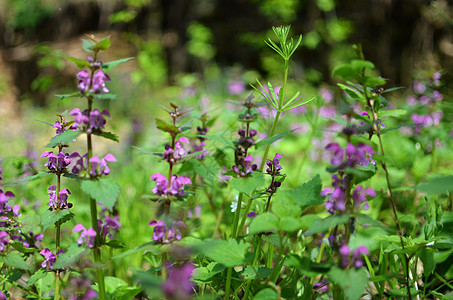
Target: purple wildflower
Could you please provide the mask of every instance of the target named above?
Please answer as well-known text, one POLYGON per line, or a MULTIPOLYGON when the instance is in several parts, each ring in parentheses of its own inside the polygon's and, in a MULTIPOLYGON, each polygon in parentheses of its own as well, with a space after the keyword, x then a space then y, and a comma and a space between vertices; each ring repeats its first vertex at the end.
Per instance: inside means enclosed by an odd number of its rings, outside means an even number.
POLYGON ((190 219, 194 217, 197 218, 201 218, 201 213, 202 207, 201 205, 197 205, 197 206, 188 208, 187 217, 188 218, 190 219))
POLYGON ((67 153, 60 152, 58 153, 60 154, 56 155, 52 152, 46 151, 42 153, 41 157, 48 157, 48 161, 43 165, 46 167, 52 172, 60 172, 58 173, 64 172, 71 162, 71 158, 69 154, 67 153))
POLYGON ((254 218, 260 214, 258 213, 256 213, 252 211, 253 212, 248 213, 247 216, 248 217, 253 217, 254 218))
POLYGON ((92 228, 91 227, 87 230, 82 224, 78 224, 74 227, 73 232, 81 232, 80 236, 77 242, 80 246, 85 240, 85 244, 90 248, 93 248, 95 244, 96 231, 92 228))
POLYGON ((90 77, 89 73, 85 70, 81 70, 77 75, 78 80, 79 79, 78 85, 77 85, 81 93, 87 92, 90 86, 90 77))
POLYGON ((68 288, 64 291, 62 292, 66 295, 70 295, 67 300, 87 300, 94 299, 98 297, 98 295, 95 291, 90 288, 92 284, 89 280, 83 277, 78 277, 70 280, 70 284, 68 288))
POLYGON ((9 191, 5 192, 1 189, 0 190, 0 213, 7 213, 11 211, 11 208, 9 204, 8 205, 8 200, 16 196, 13 193, 9 191))
POLYGON ((191 280, 193 272, 196 268, 191 262, 188 262, 180 266, 172 265, 168 267, 168 277, 166 281, 162 286, 162 288, 166 296, 171 299, 179 299, 183 300, 186 299, 190 299, 194 293, 195 285, 191 280))
POLYGON ((48 269, 48 270, 52 268, 54 263, 55 263, 56 259, 63 251, 61 250, 55 255, 54 253, 47 248, 46 248, 42 250, 41 249, 40 254, 44 256, 44 260, 41 265, 42 267, 48 269))
POLYGON ((113 239, 112 231, 115 232, 122 226, 119 222, 119 216, 116 216, 112 218, 108 216, 105 216, 105 221, 98 220, 98 226, 100 229, 100 233, 103 239, 105 240, 107 236, 111 239, 113 239))
POLYGON ((316 282, 313 286, 313 290, 314 288, 315 293, 319 293, 320 294, 324 293, 328 290, 329 286, 329 285, 328 281, 324 278, 321 282, 317 283, 316 282))
POLYGON ((181 233, 179 229, 187 226, 181 221, 174 222, 169 226, 162 220, 158 221, 154 220, 149 223, 149 225, 154 227, 154 231, 152 237, 154 241, 164 244, 168 243, 173 240, 180 240, 182 237, 181 233))
POLYGON ((87 108, 83 112, 78 108, 74 108, 70 113, 70 115, 74 116, 74 122, 69 129, 76 130, 89 133, 97 132, 98 133, 102 132, 106 123, 104 116, 110 117, 110 113, 106 110, 99 112, 99 110, 95 109, 91 111, 89 117, 87 108))
POLYGON ((160 196, 181 196, 181 197, 185 195, 184 189, 184 185, 191 184, 191 180, 187 177, 174 175, 171 178, 171 183, 172 184, 168 185, 167 177, 159 173, 156 173, 151 176, 151 180, 157 182, 153 189, 153 193, 160 196))
POLYGON ((8 233, 5 231, 0 231, 0 252, 2 252, 4 251, 6 247, 9 243, 10 242, 8 233))
POLYGON ((369 188, 364 189, 363 187, 359 185, 354 191, 352 196, 355 208, 359 210, 362 205, 363 202, 364 204, 363 208, 367 210, 369 209, 369 205, 367 202, 367 198, 370 197, 375 197, 376 193, 373 189, 369 188))
POLYGON ((97 70, 99 71, 96 71, 93 77, 92 85, 92 89, 89 91, 92 93, 98 94, 103 93, 108 93, 109 91, 106 86, 105 83, 107 81, 111 81, 110 77, 101 70, 97 70))
POLYGON ((0 290, 0 300, 7 300, 7 296, 2 292, 0 290))
POLYGON ((70 192, 70 191, 64 188, 63 189, 59 191, 59 196, 57 199, 56 191, 56 187, 55 185, 51 185, 48 189, 48 193, 50 200, 48 203, 50 210, 59 209, 67 209, 73 207, 72 203, 67 203, 68 195, 72 194, 70 192))
POLYGON ((361 246, 357 248, 353 251, 351 256, 351 250, 348 246, 348 245, 345 244, 340 247, 339 251, 341 259, 341 265, 344 269, 345 268, 349 266, 354 266, 355 268, 359 268, 363 266, 362 255, 369 255, 369 251, 367 247, 365 246, 361 246))

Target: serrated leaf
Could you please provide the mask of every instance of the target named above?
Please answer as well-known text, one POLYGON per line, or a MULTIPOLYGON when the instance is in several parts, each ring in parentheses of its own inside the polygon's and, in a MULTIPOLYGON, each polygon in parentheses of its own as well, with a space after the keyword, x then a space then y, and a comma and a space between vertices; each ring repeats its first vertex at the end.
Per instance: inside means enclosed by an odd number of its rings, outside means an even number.
POLYGON ((337 284, 342 288, 347 300, 356 300, 360 299, 368 283, 368 277, 366 273, 363 269, 341 269, 337 267, 333 267, 328 273, 328 276, 331 281, 337 284))
POLYGON ((257 278, 261 279, 269 277, 272 273, 272 269, 264 267, 256 266, 252 266, 248 265, 250 266, 246 266, 245 270, 242 273, 242 277, 243 275, 245 280, 253 280, 257 278))
POLYGON ((304 209, 309 206, 322 204, 323 202, 322 198, 321 198, 320 194, 322 187, 321 180, 319 174, 316 174, 310 181, 306 182, 290 191, 295 199, 297 204, 301 206, 303 210, 304 209))
POLYGON ((67 268, 79 260, 86 250, 86 248, 82 247, 77 244, 72 244, 67 250, 66 252, 62 253, 57 257, 55 262, 51 268, 55 270, 67 268))
POLYGON ((7 256, 0 256, 0 258, 3 262, 5 264, 9 266, 23 270, 28 270, 31 268, 27 264, 23 257, 18 253, 14 252, 10 252, 5 255, 7 256))
POLYGON ((193 165, 195 172, 201 176, 206 180, 211 183, 215 180, 217 180, 217 175, 220 171, 220 167, 216 160, 211 156, 207 156, 201 161, 194 161, 193 165))
POLYGON ((68 56, 64 56, 66 59, 74 63, 78 68, 82 69, 86 67, 90 67, 91 65, 88 61, 80 59, 73 57, 68 56))
POLYGON ((271 144, 276 141, 282 138, 287 135, 288 135, 295 131, 294 130, 290 130, 273 136, 271 137, 265 138, 259 141, 255 144, 255 147, 258 148, 271 144))
POLYGON ((233 267, 238 265, 242 265, 245 261, 245 255, 250 246, 242 241, 240 242, 234 239, 230 239, 228 240, 214 240, 203 243, 196 247, 203 254, 217 262, 221 263, 227 267, 233 267))
POLYGON ((31 276, 30 277, 27 282, 25 286, 27 288, 31 286, 38 280, 42 278, 46 275, 47 272, 46 269, 42 268, 40 268, 31 276))
POLYGON ((94 42, 84 39, 82 39, 82 46, 83 50, 87 52, 91 52, 92 51, 92 47, 96 44, 94 42))
POLYGON ((34 175, 28 176, 15 180, 14 182, 18 182, 31 181, 35 179, 43 177, 49 175, 53 174, 54 173, 43 171, 40 172, 34 175))
POLYGON ((80 97, 81 97, 81 96, 80 92, 73 92, 75 93, 67 94, 56 94, 55 96, 59 98, 61 100, 63 100, 67 98, 80 97))
POLYGON ((135 58, 133 57, 128 57, 130 58, 125 58, 109 62, 105 63, 102 65, 102 69, 103 69, 107 71, 113 68, 122 63, 124 63, 133 59, 135 58))
POLYGON ((349 215, 334 215, 328 217, 324 219, 320 219, 314 220, 312 225, 305 233, 305 235, 309 235, 319 233, 324 233, 330 228, 340 224, 345 224, 349 221, 350 217, 349 215))
POLYGON ((249 229, 250 234, 260 233, 265 232, 267 232, 278 229, 279 220, 278 219, 274 214, 267 212, 266 212, 255 217, 250 226, 250 231, 249 229))
POLYGON ((233 139, 218 135, 207 135, 203 138, 221 143, 229 147, 233 148, 234 146, 233 139))
POLYGON ((449 175, 445 176, 440 176, 434 177, 423 183, 417 186, 414 188, 422 192, 430 194, 443 193, 449 192, 453 191, 453 175, 449 175))
POLYGON ((41 223, 41 217, 37 215, 33 215, 29 214, 22 217, 21 220, 22 225, 21 230, 24 232, 28 232, 31 230, 35 231, 35 235, 36 233, 36 229, 41 223))
POLYGON ((225 265, 215 262, 210 262, 206 267, 202 267, 198 268, 194 271, 193 278, 195 280, 197 280, 205 282, 221 272, 225 269, 225 265))
POLYGON ((61 133, 57 136, 51 139, 47 147, 49 147, 53 148, 60 144, 60 143, 67 144, 75 139, 83 133, 79 131, 68 130, 61 133))
POLYGON ((116 142, 119 142, 119 139, 117 135, 113 133, 109 132, 103 132, 99 133, 93 132, 93 135, 104 137, 104 138, 109 139, 116 142))
POLYGON ((296 218, 287 216, 288 217, 285 217, 281 218, 279 225, 279 229, 283 231, 292 232, 298 231, 301 227, 302 225, 299 219, 300 218, 296 218))
POLYGON ((99 202, 111 211, 117 200, 120 194, 120 187, 117 183, 110 179, 102 178, 98 180, 86 180, 82 182, 81 187, 82 191, 89 195, 98 202, 99 202))
POLYGON ((407 111, 402 109, 399 109, 395 110, 388 110, 382 111, 381 109, 378 113, 379 117, 390 117, 402 116, 408 113, 407 112, 407 111))
POLYGON ((110 40, 110 36, 107 37, 100 41, 96 44, 91 47, 91 50, 96 52, 101 50, 104 51, 108 49, 111 45, 110 40))
POLYGON ((41 226, 42 224, 44 230, 50 226, 61 220, 63 223, 67 221, 75 215, 69 211, 70 210, 64 209, 59 211, 54 210, 50 211, 51 210, 47 210, 42 214, 41 219, 41 226))
POLYGON ((160 119, 156 118, 156 125, 157 129, 162 130, 160 131, 176 134, 180 133, 180 129, 179 128, 160 119))
POLYGON ((250 196, 252 193, 254 191, 263 185, 265 181, 263 175, 259 173, 253 173, 252 176, 247 177, 243 178, 238 178, 236 177, 231 179, 229 183, 231 187, 245 194, 250 196))

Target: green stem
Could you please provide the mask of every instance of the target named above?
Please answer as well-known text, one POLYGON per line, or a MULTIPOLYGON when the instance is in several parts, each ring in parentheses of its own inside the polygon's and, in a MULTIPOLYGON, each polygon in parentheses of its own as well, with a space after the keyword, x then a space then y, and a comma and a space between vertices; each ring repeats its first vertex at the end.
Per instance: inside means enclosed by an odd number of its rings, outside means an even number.
MULTIPOLYGON (((95 244, 93 248, 93 253, 94 259, 96 266, 96 274, 99 291, 99 299, 103 300, 107 299, 106 298, 104 275, 103 271, 100 265, 102 264, 100 248, 101 244, 101 239, 100 232, 98 224, 98 220, 97 205, 96 200, 90 197, 90 210, 92 227, 96 233, 95 244)), ((92 135, 87 133, 87 155, 88 175, 91 170, 91 165, 89 162, 92 155, 92 135)), ((91 95, 88 98, 88 114, 89 116, 92 110, 92 103, 93 99, 91 95)))
MULTIPOLYGON (((258 236, 259 240, 256 248, 254 260, 252 265, 254 266, 257 265, 258 260, 260 255, 261 243, 261 238, 262 237, 258 236)), ((249 293, 252 280, 250 278, 247 282, 246 288, 245 290, 244 297, 241 299, 247 300, 248 298, 249 293)))
MULTIPOLYGON (((237 237, 237 231, 241 209, 242 204, 243 194, 244 193, 240 192, 238 197, 238 201, 236 210, 233 222, 233 226, 231 234, 231 238, 236 239, 237 237)), ((225 299, 229 299, 231 291, 231 283, 232 271, 232 267, 227 268, 227 276, 225 290, 225 299)))

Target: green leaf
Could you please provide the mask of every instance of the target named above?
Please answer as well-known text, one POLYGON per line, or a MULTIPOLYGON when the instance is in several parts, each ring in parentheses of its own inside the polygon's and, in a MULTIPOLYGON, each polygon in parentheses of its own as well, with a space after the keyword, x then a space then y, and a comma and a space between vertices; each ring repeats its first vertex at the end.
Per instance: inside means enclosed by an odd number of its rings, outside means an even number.
POLYGON ((34 175, 28 176, 15 180, 14 182, 20 182, 31 181, 35 179, 39 178, 53 174, 53 173, 45 171, 42 171, 34 175))
POLYGON ((171 134, 176 134, 180 133, 180 129, 177 127, 171 124, 169 124, 162 120, 158 118, 156 118, 156 123, 157 129, 161 130, 161 131, 170 133, 171 134))
POLYGON ((319 174, 316 174, 310 181, 306 182, 299 186, 291 190, 290 192, 296 201, 296 203, 304 209, 310 206, 322 204, 323 202, 322 198, 320 194, 322 187, 321 180, 319 174))
POLYGON ((273 214, 268 212, 264 212, 266 213, 261 214, 256 217, 255 217, 250 226, 250 233, 252 234, 266 232, 270 231, 275 230, 278 228, 279 221, 277 217, 273 214))
POLYGON ((47 210, 42 214, 41 219, 41 223, 43 227, 44 230, 50 226, 61 220, 62 222, 60 223, 63 223, 67 221, 75 215, 69 211, 70 210, 64 209, 59 211, 54 210, 50 211, 51 210, 47 210))
POLYGON ((297 203, 295 199, 293 194, 289 191, 282 190, 277 193, 273 196, 272 203, 272 210, 277 216, 281 218, 289 216, 290 217, 298 217, 302 214, 302 209, 297 203))
POLYGON ((119 240, 111 240, 108 242, 104 244, 112 248, 117 249, 125 248, 125 244, 121 241, 119 240))
POLYGON ((229 183, 231 187, 245 194, 250 196, 252 193, 254 191, 264 184, 264 177, 262 174, 258 173, 252 173, 252 176, 243 178, 238 178, 236 177, 231 179, 229 183))
POLYGON ((369 61, 359 59, 355 59, 351 61, 351 66, 352 66, 357 70, 360 72, 367 68, 373 70, 375 67, 373 63, 369 61))
POLYGON ((275 300, 279 299, 279 295, 278 294, 275 290, 268 288, 267 288, 258 292, 253 298, 253 300, 275 300))
POLYGON ((343 90, 351 97, 354 99, 357 99, 365 101, 366 99, 364 95, 358 90, 349 86, 340 83, 336 84, 343 90))
POLYGON ((296 256, 298 255, 291 254, 285 261, 284 265, 287 266, 294 267, 304 275, 310 277, 314 277, 320 274, 324 274, 328 272, 331 268, 331 264, 327 262, 319 263, 314 262, 307 257, 306 256, 302 257, 296 256))
POLYGON ((280 221, 279 226, 278 226, 280 230, 289 232, 293 232, 298 231, 301 227, 302 225, 299 218, 297 218, 286 216, 288 217, 283 217, 280 221))
POLYGON ((434 177, 423 183, 417 186, 414 188, 422 192, 430 194, 443 193, 449 192, 453 191, 453 175, 449 175, 445 176, 440 176, 434 177))
POLYGON ((116 142, 119 142, 119 139, 117 135, 113 133, 109 132, 103 132, 99 133, 93 132, 94 135, 103 137, 107 139, 109 139, 116 142))
POLYGON ((245 255, 250 246, 242 241, 240 242, 234 239, 230 239, 228 240, 214 240, 203 243, 196 247, 203 254, 217 262, 221 263, 227 267, 233 267, 238 265, 242 265, 245 261, 245 255))
POLYGON ((368 87, 373 87, 385 85, 386 83, 385 79, 384 79, 381 77, 372 77, 364 76, 358 78, 358 81, 368 87))
POLYGON ((262 279, 269 277, 272 273, 272 269, 266 267, 252 266, 248 265, 250 266, 246 266, 246 267, 242 274, 246 280, 253 280, 257 278, 262 279))
POLYGON ((290 130, 282 133, 280 133, 271 137, 265 138, 259 141, 255 144, 255 147, 258 148, 271 144, 276 141, 282 138, 287 135, 288 135, 295 131, 294 130, 290 130))
POLYGON ((212 140, 223 144, 229 147, 233 148, 234 146, 233 139, 218 135, 207 135, 203 137, 209 140, 212 140))
POLYGON ((101 100, 115 100, 117 99, 117 95, 112 93, 102 93, 98 94, 89 94, 92 95, 94 99, 101 100))
POLYGON ((202 267, 198 268, 194 271, 193 278, 195 280, 205 282, 210 281, 211 278, 220 273, 225 269, 225 265, 215 262, 210 262, 206 267, 202 267))
POLYGON ((59 98, 61 100, 63 100, 67 98, 80 97, 81 97, 81 96, 80 92, 73 92, 75 93, 67 94, 56 94, 55 96, 59 98))
POLYGON ((36 229, 41 223, 41 217, 37 215, 33 215, 29 214, 22 217, 21 220, 22 225, 21 230, 23 232, 28 232, 32 229, 35 233, 36 235, 36 229))
POLYGON ((7 256, 0 256, 0 260, 5 264, 9 266, 23 270, 30 270, 30 266, 28 265, 27 264, 23 257, 18 253, 14 252, 10 252, 5 255, 7 256))
POLYGON ((42 268, 40 268, 31 276, 30 277, 27 282, 25 286, 27 288, 31 286, 38 280, 42 278, 46 275, 47 272, 46 269, 42 268))
POLYGON ((362 268, 357 270, 355 269, 341 269, 337 267, 333 267, 328 274, 329 280, 337 284, 343 289, 346 299, 351 300, 356 300, 360 299, 368 283, 368 277, 366 273, 362 268))
POLYGON ((61 133, 57 136, 51 139, 47 147, 49 147, 53 148, 60 144, 60 143, 67 144, 75 139, 80 135, 83 133, 79 131, 68 130, 61 133))
POLYGON ((211 183, 217 180, 217 175, 220 171, 220 167, 216 160, 211 156, 207 156, 201 161, 194 161, 193 164, 194 169, 197 174, 201 176, 206 180, 211 183))
POLYGON ((391 117, 402 116, 407 114, 407 111, 402 109, 398 109, 394 110, 388 110, 382 111, 382 110, 378 112, 378 116, 381 117, 391 117))
POLYGON ((328 229, 340 224, 345 224, 349 221, 350 217, 349 215, 334 215, 328 217, 324 219, 318 219, 314 220, 312 225, 305 233, 305 235, 309 235, 319 233, 325 233, 328 229))
POLYGON ((100 41, 96 44, 91 47, 91 50, 95 52, 100 51, 100 50, 104 51, 110 48, 111 45, 110 40, 110 36, 107 37, 100 41))
POLYGON ((90 67, 91 65, 88 61, 72 57, 68 56, 64 56, 66 59, 74 63, 78 68, 82 69, 86 67, 90 67))
POLYGON ((341 79, 346 80, 354 78, 358 75, 358 69, 348 64, 344 65, 336 66, 332 72, 332 76, 335 77, 337 77, 341 79))
POLYGON ((55 270, 62 269, 69 267, 78 261, 79 261, 80 257, 86 252, 88 252, 85 247, 80 246, 77 244, 72 244, 67 250, 66 252, 60 254, 57 258, 55 262, 51 268, 55 270))
POLYGON ((88 40, 82 39, 82 46, 83 50, 87 52, 91 52, 92 51, 92 47, 96 44, 93 42, 88 40))
POLYGON ((88 180, 82 181, 81 189, 92 198, 99 202, 111 211, 117 200, 120 194, 120 187, 117 183, 110 179, 102 178, 98 180, 88 180))

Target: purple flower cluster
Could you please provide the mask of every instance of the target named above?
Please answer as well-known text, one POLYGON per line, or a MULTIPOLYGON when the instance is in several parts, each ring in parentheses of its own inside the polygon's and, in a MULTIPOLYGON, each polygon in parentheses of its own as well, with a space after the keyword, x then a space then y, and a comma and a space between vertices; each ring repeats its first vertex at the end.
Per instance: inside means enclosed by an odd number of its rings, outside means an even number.
POLYGON ((74 108, 70 113, 70 115, 74 116, 74 122, 69 129, 73 130, 77 130, 82 132, 93 133, 101 133, 106 123, 106 120, 104 116, 110 117, 110 113, 106 110, 100 111, 96 109, 92 110, 88 116, 88 111, 86 108, 83 112, 78 108, 74 108))
POLYGON ((48 270, 52 268, 57 258, 63 251, 61 250, 55 255, 54 253, 47 248, 46 248, 42 250, 41 249, 40 254, 44 256, 44 260, 41 265, 43 267, 41 268, 45 268, 48 270))
POLYGON ((206 157, 208 153, 207 149, 203 149, 206 145, 205 141, 205 137, 210 127, 205 125, 206 118, 205 114, 202 118, 203 122, 203 127, 197 126, 197 139, 199 140, 198 144, 197 142, 193 142, 192 146, 194 151, 190 151, 189 154, 198 152, 199 153, 196 157, 197 159, 202 160, 206 157))
MULTIPOLYGON (((327 187, 321 191, 321 196, 328 196, 329 200, 325 204, 326 208, 329 213, 334 214, 337 210, 342 212, 346 211, 346 202, 347 178, 340 179, 337 175, 333 175, 332 177, 333 181, 332 184, 333 190, 331 187, 327 187)), ((363 203, 363 209, 368 210, 369 206, 367 202, 368 197, 375 197, 376 193, 373 189, 369 188, 364 188, 359 184, 355 189, 352 194, 353 204, 355 209, 359 210, 362 206, 363 203)))
POLYGON ((177 140, 173 149, 169 144, 165 145, 165 150, 163 154, 163 159, 167 161, 168 163, 172 165, 181 160, 186 154, 186 152, 181 143, 187 143, 189 142, 187 138, 183 137, 181 137, 178 141, 177 140))
POLYGON ((183 197, 185 194, 184 185, 191 184, 191 179, 185 176, 172 175, 170 184, 169 185, 167 177, 159 173, 156 173, 151 176, 151 181, 156 181, 156 184, 153 189, 153 193, 159 196, 178 196, 183 197))
POLYGON ((8 244, 10 243, 9 234, 5 231, 1 230, 3 231, 0 231, 0 252, 2 252, 6 249, 8 244))
POLYGON ((57 187, 55 185, 51 185, 48 189, 48 193, 50 200, 48 203, 50 211, 51 210, 56 210, 72 208, 73 204, 67 202, 68 196, 71 194, 70 191, 64 188, 59 191, 58 196, 57 195, 56 191, 57 187))
POLYGON ((354 250, 351 255, 351 250, 348 245, 344 244, 346 245, 341 246, 339 250, 339 251, 341 258, 341 265, 344 269, 345 268, 349 266, 352 266, 356 268, 360 268, 363 266, 362 255, 369 255, 369 251, 367 247, 365 246, 361 246, 355 249, 354 250))
POLYGON ((194 293, 195 285, 191 280, 193 272, 196 268, 192 262, 187 262, 180 266, 172 265, 168 266, 168 277, 162 286, 162 288, 167 298, 172 299, 179 299, 183 300, 186 299, 190 299, 194 293))
POLYGON ((41 156, 42 157, 47 157, 48 161, 43 165, 46 167, 52 172, 57 173, 64 173, 71 162, 71 158, 69 154, 67 153, 59 152, 57 156, 52 152, 48 151, 44 151, 41 156))
POLYGON ((411 118, 413 122, 418 124, 414 126, 413 130, 413 134, 418 135, 420 134, 422 128, 426 128, 434 126, 439 126, 440 122, 444 115, 443 112, 439 110, 439 111, 434 112, 424 115, 420 115, 415 113, 411 115, 411 118))
POLYGON ((257 169, 257 165, 252 163, 254 159, 251 155, 247 155, 248 149, 254 145, 255 145, 254 137, 257 135, 257 130, 253 129, 249 131, 242 129, 238 130, 239 139, 237 143, 237 146, 235 150, 235 164, 232 168, 235 173, 239 175, 239 177, 246 177, 250 174, 257 169))
POLYGON ((80 232, 80 236, 77 242, 80 245, 84 243, 85 241, 85 245, 89 247, 89 248, 93 248, 95 245, 96 231, 92 228, 86 229, 82 224, 78 224, 73 228, 73 232, 80 232))
POLYGON ((92 78, 86 70, 82 70, 77 74, 78 82, 78 87, 82 95, 87 92, 95 94, 108 93, 109 91, 106 86, 105 82, 111 80, 110 77, 101 70, 96 70, 92 78))
MULTIPOLYGON (((9 191, 4 192, 1 188, 0 190, 0 214, 7 214, 11 212, 12 211, 11 207, 8 203, 8 200, 16 196, 13 193, 9 191)), ((15 208, 20 206, 16 205, 15 208)))
MULTIPOLYGON (((103 175, 107 175, 110 173, 109 162, 116 162, 116 158, 112 154, 108 153, 102 158, 100 158, 96 155, 90 158, 89 162, 90 164, 90 170, 89 174, 93 177, 99 177, 103 175)), ((74 152, 69 156, 73 159, 76 159, 74 166, 72 168, 72 173, 77 175, 82 173, 88 169, 88 164, 87 162, 88 154, 81 156, 78 152, 74 152)))
POLYGON ((269 186, 266 191, 272 195, 273 194, 274 194, 281 185, 281 181, 275 181, 275 177, 280 176, 281 176, 280 171, 282 168, 279 163, 281 161, 278 161, 282 158, 282 154, 276 153, 272 161, 268 160, 266 162, 267 167, 266 172, 270 175, 272 176, 272 180, 269 186))
POLYGON ((182 221, 178 221, 174 222, 173 221, 171 225, 167 225, 165 221, 161 220, 158 221, 154 220, 149 223, 149 225, 154 227, 152 239, 158 243, 165 244, 169 243, 173 240, 180 240, 182 237, 180 230, 180 228, 185 228, 186 226, 182 221))
POLYGON ((118 231, 118 229, 122 226, 119 222, 119 216, 114 216, 112 219, 109 215, 104 217, 105 220, 103 221, 99 219, 98 220, 98 226, 100 230, 100 234, 104 241, 105 240, 107 236, 108 237, 113 240, 113 233, 118 231))
POLYGON ((331 164, 335 166, 339 166, 340 168, 347 167, 354 167, 357 165, 366 166, 370 163, 375 164, 374 160, 372 158, 372 154, 374 154, 374 151, 372 147, 366 144, 360 143, 356 146, 349 142, 344 150, 339 144, 335 143, 331 143, 326 146, 326 150, 332 152, 331 164))

